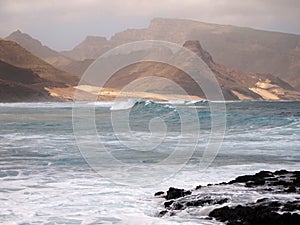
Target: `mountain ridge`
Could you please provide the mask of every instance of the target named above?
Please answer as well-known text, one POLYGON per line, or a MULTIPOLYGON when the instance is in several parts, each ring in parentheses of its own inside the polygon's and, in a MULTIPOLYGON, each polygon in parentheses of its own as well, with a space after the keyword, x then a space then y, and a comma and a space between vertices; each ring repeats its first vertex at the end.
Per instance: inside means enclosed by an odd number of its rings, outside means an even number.
MULTIPOLYGON (((244 27, 238 27, 230 25, 221 25, 181 19, 174 19, 154 18, 147 28, 137 29, 128 29, 113 35, 110 39, 96 36, 87 36, 84 41, 77 45, 70 51, 57 52, 45 46, 41 42, 18 30, 14 32, 5 39, 0 39, 0 59, 17 67, 30 69, 44 79, 63 84, 67 83, 74 86, 80 79, 70 74, 82 74, 95 58, 112 48, 133 41, 156 39, 174 42, 188 48, 200 56, 213 72, 218 79, 224 95, 227 100, 248 99, 300 99, 295 89, 300 90, 300 35, 271 31, 267 31, 244 27), (36 56, 31 56, 29 52, 34 53, 49 63, 42 61, 36 56), (8 39, 15 39, 19 44, 12 42, 3 43, 8 39), (23 49, 16 47, 22 45, 23 49), (10 46, 7 50, 5 46, 10 46), (63 69, 71 73, 64 72, 63 69), (200 46, 199 39, 202 41, 200 46)), ((168 73, 172 75, 165 78, 176 80, 194 95, 204 97, 202 93, 198 93, 197 85, 188 79, 183 79, 184 75, 178 69, 151 63, 147 63, 124 68, 116 74, 120 77, 114 76, 109 80, 107 87, 119 89, 134 78, 143 77, 150 73, 157 74, 168 73)), ((162 87, 160 83, 156 82, 157 87, 162 87)))
POLYGON ((115 34, 108 40, 104 44, 98 43, 98 48, 94 50, 94 54, 90 54, 87 50, 89 45, 86 41, 81 42, 80 45, 83 52, 79 53, 72 50, 63 53, 76 60, 92 59, 98 56, 95 52, 103 53, 108 48, 113 48, 119 45, 133 41, 150 40, 160 40, 173 42, 181 45, 187 40, 199 40, 204 47, 209 51, 215 60, 229 67, 235 68, 239 70, 247 72, 270 73, 292 84, 296 89, 300 90, 300 35, 273 31, 267 31, 244 27, 240 27, 229 25, 223 25, 206 23, 181 19, 172 19, 156 18, 152 20, 147 28, 137 29, 129 29, 115 34))
POLYGON ((29 34, 21 32, 20 30, 17 30, 13 32, 8 36, 4 38, 15 42, 16 42, 21 45, 21 46, 27 50, 30 49, 29 51, 33 54, 41 58, 44 58, 56 56, 59 53, 55 51, 44 45, 38 40, 30 36, 29 34))
MULTIPOLYGON (((73 60, 50 48, 45 45, 44 45, 38 40, 25 33, 24 33, 19 30, 13 32, 8 36, 4 39, 13 41, 17 43, 34 55, 42 59, 48 63, 59 69, 60 69, 64 70, 65 66, 67 66, 71 64, 74 64, 74 60, 73 60)), ((69 72, 71 71, 66 71, 69 72)), ((72 73, 75 74, 77 73, 72 73)))

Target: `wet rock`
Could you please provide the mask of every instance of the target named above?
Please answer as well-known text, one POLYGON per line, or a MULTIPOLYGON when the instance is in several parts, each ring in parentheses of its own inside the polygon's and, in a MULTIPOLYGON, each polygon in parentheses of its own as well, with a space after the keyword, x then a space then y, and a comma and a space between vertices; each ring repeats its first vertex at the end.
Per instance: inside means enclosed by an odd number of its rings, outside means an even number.
POLYGON ((184 205, 178 202, 175 202, 173 205, 172 209, 175 210, 179 210, 184 208, 184 205))
POLYGON ((175 199, 186 196, 186 195, 190 195, 191 193, 191 191, 186 191, 183 189, 179 189, 172 187, 170 187, 165 198, 168 200, 173 199, 175 199))
POLYGON ((265 183, 266 178, 274 177, 273 173, 269 171, 259 171, 261 172, 254 174, 256 175, 246 175, 240 176, 233 180, 228 183, 228 184, 241 183, 246 183, 248 182, 252 184, 257 186, 260 185, 264 185, 265 183))
POLYGON ((295 187, 300 187, 300 177, 295 177, 295 179, 293 181, 293 185, 297 186, 295 187))
POLYGON ((276 190, 276 192, 283 192, 292 193, 299 192, 300 182, 300 175, 298 171, 294 171, 280 170, 273 173, 269 171, 262 171, 253 175, 248 175, 240 176, 233 180, 227 183, 228 184, 234 184, 238 183, 240 184, 244 184, 245 187, 253 188, 263 186, 267 186, 271 188, 267 188, 264 190, 269 191, 276 190))
POLYGON ((245 176, 240 176, 229 182, 228 184, 241 183, 245 183, 251 181, 252 181, 252 176, 250 175, 243 175, 245 176))
POLYGON ((295 186, 292 185, 285 190, 287 193, 292 193, 297 191, 295 190, 297 190, 295 186))
POLYGON ((300 215, 295 213, 286 213, 280 214, 274 211, 272 207, 263 207, 259 205, 255 206, 243 206, 239 205, 235 207, 230 207, 226 206, 221 208, 216 209, 209 213, 209 216, 213 217, 218 220, 222 222, 226 222, 227 225, 273 225, 300 225, 300 215))
POLYGON ((207 198, 200 199, 193 201, 188 201, 186 204, 186 206, 190 207, 194 207, 208 205, 218 205, 223 204, 227 202, 228 202, 228 198, 218 199, 213 199, 209 197, 207 198))
POLYGON ((281 210, 284 211, 291 212, 295 211, 300 210, 300 200, 296 201, 289 201, 285 203, 281 210))
POLYGON ((274 174, 277 175, 283 175, 288 173, 288 171, 286 170, 277 170, 279 171, 275 171, 274 174))
POLYGON ((165 209, 166 208, 168 208, 173 204, 174 200, 170 200, 172 201, 168 201, 164 202, 165 209))
POLYGON ((278 180, 268 184, 271 186, 281 186, 288 187, 293 184, 292 183, 292 182, 287 181, 283 180, 278 180))
MULTIPOLYGON (((168 190, 165 197, 167 201, 163 203, 165 210, 160 211, 159 216, 167 215, 171 216, 177 214, 178 211, 185 210, 192 207, 201 207, 216 208, 209 213, 208 219, 216 219, 228 225, 300 225, 300 186, 300 171, 294 171, 280 170, 274 172, 266 171, 262 171, 253 175, 248 175, 240 176, 233 180, 227 183, 223 182, 215 185, 211 184, 204 186, 199 185, 195 189, 198 191, 193 192, 172 187, 168 190), (250 195, 254 192, 260 195, 259 199, 255 201, 251 197, 247 198, 247 189, 250 195), (222 204, 230 203, 229 206, 222 206, 222 204), (287 201, 286 199, 294 199, 294 200, 287 201), (220 208, 210 207, 212 206, 217 206, 220 208), (227 193, 229 189, 231 193, 227 193)), ((164 192, 158 192, 154 195, 159 196, 165 194, 164 192)), ((195 212, 193 209, 191 212, 195 212)))
POLYGON ((156 196, 160 196, 164 195, 164 192, 162 191, 158 191, 160 192, 157 192, 153 195, 156 196))
POLYGON ((195 190, 197 190, 201 189, 202 185, 197 185, 199 186, 196 186, 195 190))
POLYGON ((168 211, 167 210, 163 210, 159 212, 158 216, 161 217, 165 215, 168 211))
POLYGON ((224 182, 222 182, 217 185, 226 185, 228 183, 224 182))
POLYGON ((264 179, 259 179, 252 181, 248 181, 245 186, 248 187, 262 186, 263 185, 266 183, 264 179))

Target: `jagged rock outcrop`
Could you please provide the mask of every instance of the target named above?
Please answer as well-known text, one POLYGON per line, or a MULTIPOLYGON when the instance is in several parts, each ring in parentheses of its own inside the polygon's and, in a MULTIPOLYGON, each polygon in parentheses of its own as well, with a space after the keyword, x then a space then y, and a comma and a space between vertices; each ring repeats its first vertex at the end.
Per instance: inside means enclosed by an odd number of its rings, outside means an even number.
POLYGON ((190 50, 199 56, 208 66, 212 66, 214 63, 213 59, 209 52, 203 49, 199 41, 195 40, 188 40, 183 44, 183 48, 184 47, 190 50))

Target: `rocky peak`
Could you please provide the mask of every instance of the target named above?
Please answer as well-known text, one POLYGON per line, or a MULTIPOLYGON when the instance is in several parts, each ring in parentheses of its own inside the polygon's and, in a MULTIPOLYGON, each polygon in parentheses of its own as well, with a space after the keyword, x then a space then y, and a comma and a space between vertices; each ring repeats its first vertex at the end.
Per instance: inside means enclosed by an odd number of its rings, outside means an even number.
POLYGON ((23 32, 22 34, 21 30, 18 29, 11 34, 12 35, 23 35, 23 32))
POLYGON ((75 46, 74 50, 89 49, 94 49, 100 46, 106 45, 107 43, 107 39, 105 37, 95 36, 87 36, 84 41, 80 43, 76 46, 75 46))
POLYGON ((29 35, 20 31, 21 30, 16 30, 7 37, 6 38, 6 39, 14 41, 20 44, 21 41, 21 43, 25 41, 28 43, 31 42, 31 44, 35 44, 42 45, 41 42, 33 38, 29 35))
POLYGON ((90 44, 95 44, 100 43, 107 42, 107 39, 105 37, 97 36, 87 36, 83 42, 83 43, 90 44))
POLYGON ((212 56, 211 57, 210 53, 203 49, 199 41, 197 40, 189 40, 185 42, 183 46, 184 47, 190 50, 196 54, 201 57, 201 58, 206 64, 210 65, 214 64, 214 62, 212 56))
POLYGON ((105 52, 110 48, 110 43, 107 39, 106 37, 96 36, 87 36, 83 41, 74 47, 71 51, 65 51, 60 53, 72 59, 73 59, 81 61, 88 59, 88 60, 97 58, 105 52))
POLYGON ((45 46, 38 40, 33 38, 29 35, 20 31, 21 30, 17 30, 9 35, 4 39, 10 40, 16 42, 27 50, 31 52, 33 54, 44 59, 45 59, 48 57, 52 57, 57 55, 57 52, 45 46))

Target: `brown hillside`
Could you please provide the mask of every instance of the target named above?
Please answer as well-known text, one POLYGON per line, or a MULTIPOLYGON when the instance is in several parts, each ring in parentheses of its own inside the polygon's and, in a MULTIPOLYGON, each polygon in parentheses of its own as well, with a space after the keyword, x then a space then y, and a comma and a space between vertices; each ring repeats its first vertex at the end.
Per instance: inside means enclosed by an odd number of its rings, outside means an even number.
POLYGON ((4 39, 10 40, 16 42, 21 46, 34 55, 40 58, 57 68, 63 69, 63 66, 71 64, 74 61, 64 56, 58 52, 53 50, 48 47, 44 45, 38 40, 33 38, 29 35, 25 33, 23 33, 19 30, 17 30, 9 35, 4 39))
POLYGON ((63 83, 68 84, 77 84, 80 79, 76 76, 60 70, 45 62, 39 58, 33 55, 18 44, 12 41, 0 39, 0 60, 15 66, 23 68, 30 69, 41 77, 50 81, 63 83))
POLYGON ((50 57, 53 57, 58 55, 59 54, 55 51, 46 46, 42 45, 42 43, 36 39, 33 38, 29 35, 25 33, 23 33, 19 30, 17 30, 9 35, 4 39, 10 40, 16 42, 22 46, 24 48, 29 51, 33 54, 43 59, 50 57))
MULTIPOLYGON (((189 49, 198 55, 208 66, 214 74, 218 81, 223 92, 223 94, 226 100, 253 99, 300 99, 300 93, 295 91, 289 84, 276 77, 269 74, 251 73, 242 72, 237 70, 231 69, 223 65, 215 63, 211 55, 201 47, 199 41, 187 41, 183 46, 189 49)), ((155 62, 141 62, 125 67, 113 75, 105 85, 108 88, 121 89, 130 83, 140 78, 145 78, 151 76, 155 76, 162 77, 175 82, 185 90, 188 94, 206 98, 197 83, 189 76, 182 71, 169 65, 155 62)), ((170 94, 183 94, 181 93, 177 93, 173 86, 169 83, 149 79, 147 82, 143 82, 136 85, 136 89, 155 93, 170 94)))
POLYGON ((61 84, 54 83, 39 77, 39 76, 29 69, 19 68, 4 62, 0 60, 0 102, 12 102, 35 101, 49 101, 58 100, 58 99, 51 97, 49 93, 44 89, 45 86, 54 87, 62 87, 61 84))

